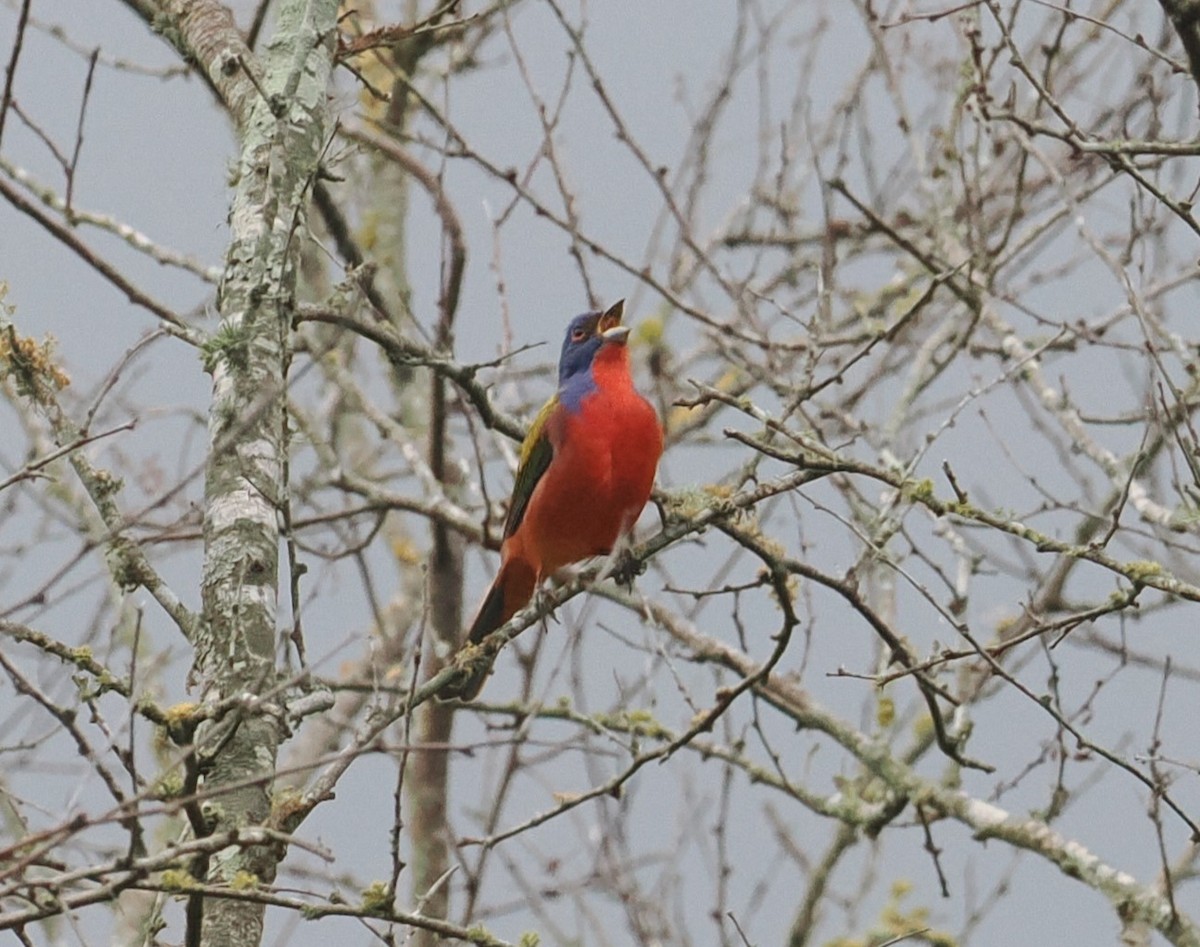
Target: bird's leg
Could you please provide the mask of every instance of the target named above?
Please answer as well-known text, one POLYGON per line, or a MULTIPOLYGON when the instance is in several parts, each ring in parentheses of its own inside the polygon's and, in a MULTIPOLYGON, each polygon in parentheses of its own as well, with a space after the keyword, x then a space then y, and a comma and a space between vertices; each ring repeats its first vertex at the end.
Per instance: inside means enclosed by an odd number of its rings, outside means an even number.
POLYGON ((665 503, 657 496, 652 496, 651 500, 658 514, 660 521, 660 526, 664 531, 670 523, 671 516, 665 503))
POLYGON ((623 532, 604 561, 597 577, 597 582, 611 577, 619 584, 632 589, 634 579, 646 571, 646 563, 633 555, 631 533, 623 532))
POLYGON ((530 604, 541 616, 541 621, 544 623, 551 620, 558 622, 556 611, 557 605, 553 603, 551 596, 552 588, 558 584, 557 580, 552 580, 553 584, 550 588, 540 580, 534 592, 530 604))

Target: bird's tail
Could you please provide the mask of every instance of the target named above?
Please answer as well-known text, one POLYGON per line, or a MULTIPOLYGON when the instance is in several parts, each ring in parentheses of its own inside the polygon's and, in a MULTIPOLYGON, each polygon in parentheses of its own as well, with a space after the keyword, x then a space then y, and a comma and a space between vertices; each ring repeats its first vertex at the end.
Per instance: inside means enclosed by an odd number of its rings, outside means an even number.
MULTIPOLYGON (((503 564, 487 593, 468 632, 467 644, 476 645, 504 624, 532 598, 537 580, 534 570, 526 563, 516 559, 511 559, 503 564)), ((439 692, 438 697, 444 699, 472 700, 478 695, 491 671, 491 661, 460 683, 448 685, 439 692)))

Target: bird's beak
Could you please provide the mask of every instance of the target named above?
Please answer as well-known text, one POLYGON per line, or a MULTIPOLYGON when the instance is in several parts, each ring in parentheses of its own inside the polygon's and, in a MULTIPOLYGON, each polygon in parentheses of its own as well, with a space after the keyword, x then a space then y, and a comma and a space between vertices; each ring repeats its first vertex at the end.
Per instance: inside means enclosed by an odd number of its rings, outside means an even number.
POLYGON ((623 314, 624 300, 620 299, 601 315, 597 329, 598 333, 603 334, 612 328, 621 324, 623 314))
POLYGON ((605 343, 625 344, 630 331, 629 327, 620 324, 623 316, 624 299, 618 301, 602 314, 597 326, 597 331, 605 343))
POLYGON ((619 325, 606 330, 599 334, 605 343, 612 343, 624 345, 627 341, 630 331, 630 327, 619 325))

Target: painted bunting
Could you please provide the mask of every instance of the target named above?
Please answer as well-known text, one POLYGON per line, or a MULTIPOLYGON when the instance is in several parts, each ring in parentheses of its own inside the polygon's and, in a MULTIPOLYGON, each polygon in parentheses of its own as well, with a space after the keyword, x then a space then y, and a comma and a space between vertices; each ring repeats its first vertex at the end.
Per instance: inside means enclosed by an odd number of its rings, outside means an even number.
MULTIPOLYGON (((593 556, 609 554, 622 536, 630 531, 648 500, 663 445, 663 430, 653 407, 635 388, 630 374, 627 344, 630 329, 622 324, 623 299, 604 312, 588 312, 571 320, 561 350, 558 391, 537 414, 523 443, 512 496, 503 531, 500 568, 468 632, 468 641, 476 645, 530 601, 539 582, 567 565, 593 556)), ((458 685, 442 689, 439 697, 474 699, 491 670, 485 667, 458 685)))

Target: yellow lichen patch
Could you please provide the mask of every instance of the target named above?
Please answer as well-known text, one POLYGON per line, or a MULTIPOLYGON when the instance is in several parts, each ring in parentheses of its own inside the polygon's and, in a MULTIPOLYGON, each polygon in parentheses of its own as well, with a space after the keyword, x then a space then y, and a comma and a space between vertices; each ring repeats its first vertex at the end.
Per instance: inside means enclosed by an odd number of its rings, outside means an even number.
POLYGON ((257 875, 252 872, 244 870, 240 870, 230 879, 229 886, 233 891, 248 891, 256 889, 259 885, 259 879, 257 875))
POLYGON ((707 509, 711 504, 707 490, 700 488, 683 488, 672 492, 667 499, 667 503, 670 509, 683 519, 691 519, 707 509))
POLYGON ((890 697, 885 695, 881 695, 878 701, 876 711, 876 722, 882 728, 886 729, 891 727, 895 720, 895 705, 894 700, 890 697))
POLYGON ((642 320, 637 326, 632 338, 636 344, 656 347, 662 344, 665 327, 662 319, 656 316, 642 320))
POLYGON ((374 913, 384 912, 390 909, 390 896, 388 887, 384 882, 375 881, 362 891, 362 906, 364 910, 374 913))
POLYGON ((12 325, 0 325, 0 380, 11 380, 19 394, 42 404, 49 403, 55 393, 67 387, 70 383, 69 377, 54 360, 55 339, 48 335, 40 343, 31 338, 19 335, 12 325))
POLYGON ((926 478, 919 480, 907 480, 902 484, 901 492, 904 497, 915 502, 930 502, 935 498, 933 481, 926 478))
POLYGON ((1134 582, 1143 582, 1147 579, 1161 575, 1164 570, 1160 563, 1149 560, 1137 560, 1127 563, 1124 570, 1126 575, 1134 582))
POLYGON ((168 708, 163 712, 168 724, 173 727, 193 722, 201 706, 195 702, 180 702, 168 708))
POLYGON ((180 744, 189 743, 197 725, 203 718, 200 705, 194 702, 181 702, 163 711, 163 717, 167 734, 175 743, 180 744))
POLYGON ((401 564, 412 566, 419 565, 426 557, 422 552, 407 536, 397 536, 391 540, 391 550, 394 557, 401 564))
POLYGON ((915 736, 919 739, 927 739, 933 734, 934 728, 934 723, 932 717, 927 713, 922 713, 913 721, 913 731, 915 736))
POLYGON ((181 773, 174 771, 161 773, 155 780, 150 790, 151 797, 162 801, 173 799, 182 795, 184 787, 184 781, 181 773))
POLYGON ((197 883, 195 878, 188 872, 182 869, 169 869, 162 872, 160 879, 160 883, 165 890, 175 892, 185 892, 196 887, 197 883))

